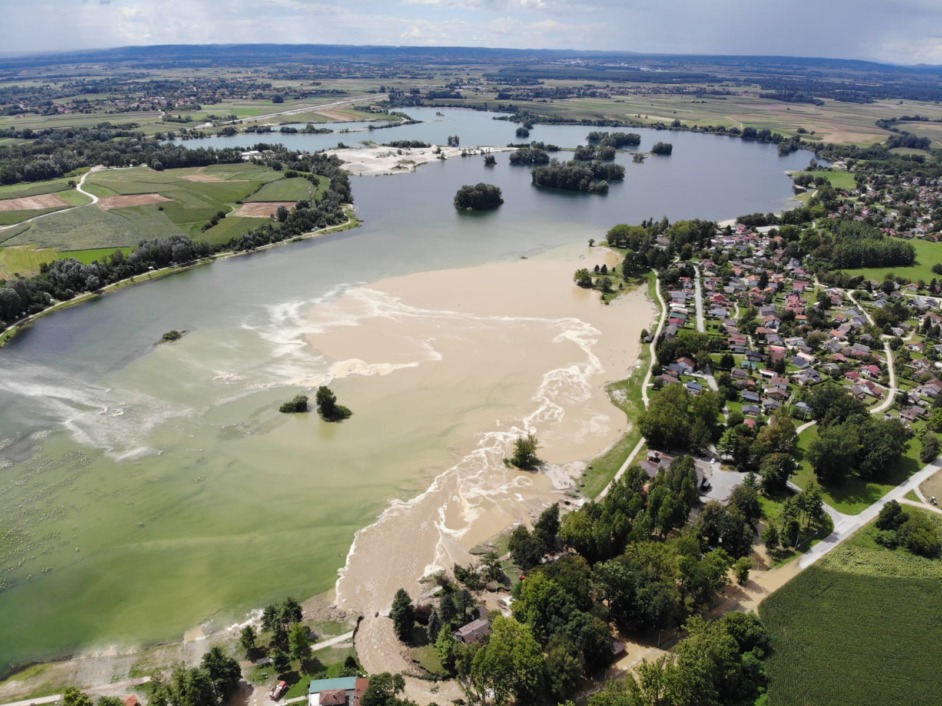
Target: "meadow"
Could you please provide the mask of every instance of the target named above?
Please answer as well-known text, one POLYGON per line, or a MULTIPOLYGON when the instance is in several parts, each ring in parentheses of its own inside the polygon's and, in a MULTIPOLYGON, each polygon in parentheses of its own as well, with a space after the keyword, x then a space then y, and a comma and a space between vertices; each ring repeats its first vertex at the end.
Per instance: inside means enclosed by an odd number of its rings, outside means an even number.
MULTIPOLYGON (((827 704, 942 704, 942 682, 938 677, 938 666, 942 660, 942 645, 938 640, 942 624, 942 560, 920 558, 901 549, 889 550, 875 543, 876 529, 870 525, 766 599, 760 606, 759 615, 771 635, 773 651, 767 665, 771 682, 768 697, 769 706, 795 706, 827 704)), ((938 530, 942 533, 942 517, 933 514, 938 530)), ((906 512, 922 512, 908 507, 906 512)))
POLYGON ((866 268, 848 271, 854 274, 859 274, 871 280, 883 281, 886 275, 891 273, 897 276, 906 278, 912 281, 923 280, 927 282, 939 277, 931 269, 933 265, 942 262, 942 242, 934 242, 921 239, 913 239, 909 241, 916 250, 916 262, 913 266, 907 267, 866 268))
MULTIPOLYGON (((924 464, 919 460, 920 444, 917 439, 912 439, 899 463, 890 472, 883 482, 866 481, 854 475, 849 478, 843 484, 822 486, 822 496, 824 501, 840 512, 853 515, 861 512, 909 477, 923 468, 924 464)), ((811 443, 818 438, 817 426, 812 426, 799 435, 798 452, 800 462, 799 467, 792 479, 798 486, 804 488, 817 477, 805 455, 811 443)))
MULTIPOLYGON (((218 225, 206 231, 202 227, 219 212, 229 213, 243 201, 292 201, 317 198, 329 184, 325 178, 316 186, 302 178, 285 178, 283 174, 268 168, 251 164, 226 164, 207 167, 157 171, 145 167, 95 172, 86 179, 85 189, 103 199, 158 194, 166 200, 135 205, 118 203, 106 210, 94 205, 62 210, 30 223, 23 223, 0 231, 0 243, 10 251, 0 266, 5 272, 36 273, 40 262, 54 259, 53 251, 65 258, 75 252, 94 252, 93 260, 118 248, 131 249, 143 239, 165 237, 181 233, 216 244, 222 244, 258 226, 260 219, 234 217, 221 219, 218 225)), ((86 203, 88 198, 68 187, 68 178, 41 183, 0 188, 0 198, 14 198, 52 193, 75 205, 86 203)), ((26 213, 31 217, 41 212, 0 211, 0 225, 4 224, 3 217, 26 213)))
MULTIPOLYGON (((728 128, 749 126, 789 136, 797 135, 800 128, 803 140, 870 145, 884 141, 891 133, 876 126, 876 120, 918 113, 933 118, 942 117, 942 106, 912 101, 879 101, 869 104, 848 103, 826 100, 822 106, 778 101, 759 97, 748 89, 736 95, 649 94, 644 86, 631 86, 637 93, 599 98, 578 98, 545 102, 513 101, 519 109, 569 120, 596 119, 633 120, 643 124, 670 123, 676 120, 687 126, 724 126, 728 128)), ((480 106, 486 103, 492 106, 498 102, 494 93, 469 94, 467 103, 480 106)), ((573 82, 547 81, 548 86, 564 86, 573 82)))

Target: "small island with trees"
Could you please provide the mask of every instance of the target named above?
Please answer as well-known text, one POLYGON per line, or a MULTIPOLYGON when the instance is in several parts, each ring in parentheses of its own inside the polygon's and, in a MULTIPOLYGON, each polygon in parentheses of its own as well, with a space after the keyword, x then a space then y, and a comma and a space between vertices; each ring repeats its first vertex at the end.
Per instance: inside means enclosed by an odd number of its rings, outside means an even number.
POLYGON ((515 441, 513 454, 510 458, 505 460, 506 464, 525 470, 534 470, 542 464, 536 453, 539 443, 537 437, 531 433, 527 433, 526 435, 518 437, 515 441))
POLYGON ((672 153, 673 147, 672 143, 658 142, 652 147, 652 154, 664 156, 670 156, 672 153))
POLYGON ((475 185, 465 185, 459 189, 454 198, 454 205, 456 209, 463 211, 484 211, 497 209, 504 202, 500 188, 491 184, 479 183, 475 185))
POLYGON ((305 413, 309 411, 308 402, 308 397, 305 395, 297 395, 291 400, 282 404, 278 410, 282 413, 305 413))
POLYGON ((318 413, 323 420, 329 422, 339 422, 352 416, 352 411, 348 408, 342 405, 337 404, 336 395, 326 386, 320 386, 316 393, 316 404, 318 413))
POLYGON ((620 181, 624 179, 625 171, 623 166, 599 161, 585 162, 574 161, 568 162, 561 162, 553 159, 548 165, 537 167, 532 171, 531 177, 533 186, 554 188, 564 190, 603 194, 608 192, 610 181, 620 181))

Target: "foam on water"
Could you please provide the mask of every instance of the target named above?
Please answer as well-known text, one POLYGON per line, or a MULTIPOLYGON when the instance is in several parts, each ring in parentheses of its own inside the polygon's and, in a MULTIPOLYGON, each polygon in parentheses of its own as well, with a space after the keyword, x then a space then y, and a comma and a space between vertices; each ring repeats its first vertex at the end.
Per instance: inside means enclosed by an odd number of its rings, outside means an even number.
POLYGON ((67 376, 56 370, 42 366, 24 364, 17 367, 17 375, 0 375, 0 390, 21 399, 23 404, 38 409, 39 413, 49 421, 63 426, 75 442, 85 446, 102 449, 111 457, 118 460, 133 458, 155 452, 144 442, 150 432, 170 419, 186 417, 194 413, 193 409, 156 398, 138 390, 118 390, 86 382, 73 375, 67 376))
POLYGON ((423 310, 411 307, 392 297, 357 291, 360 300, 371 304, 371 310, 383 316, 436 317, 445 320, 498 324, 539 323, 550 328, 553 343, 572 342, 581 353, 581 359, 545 372, 532 396, 533 409, 519 420, 504 423, 496 422, 494 428, 481 434, 474 449, 454 465, 438 475, 424 492, 408 500, 392 500, 374 524, 356 533, 344 566, 338 573, 336 588, 338 601, 342 599, 343 580, 365 532, 381 531, 384 524, 408 512, 431 496, 442 494, 433 522, 437 535, 434 558, 423 570, 426 576, 451 567, 461 557, 456 554, 456 546, 486 509, 488 503, 504 499, 523 503, 525 488, 534 484, 531 476, 508 470, 503 462, 515 439, 526 433, 537 433, 544 441, 562 432, 562 424, 566 423, 565 435, 581 439, 608 431, 611 421, 602 414, 595 414, 577 424, 567 421, 567 410, 583 405, 592 398, 591 377, 604 371, 601 361, 593 351, 601 333, 588 323, 574 318, 540 319, 527 317, 481 316, 461 312, 423 310), (449 508, 459 510, 449 514, 449 508))

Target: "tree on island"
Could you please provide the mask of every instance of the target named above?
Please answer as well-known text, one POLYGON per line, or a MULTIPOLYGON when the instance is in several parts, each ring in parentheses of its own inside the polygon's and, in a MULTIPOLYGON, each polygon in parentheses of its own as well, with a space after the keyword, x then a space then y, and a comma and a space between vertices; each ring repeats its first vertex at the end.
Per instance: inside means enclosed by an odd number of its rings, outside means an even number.
POLYGON ((574 273, 574 281, 580 288, 591 289, 593 285, 593 280, 591 274, 587 268, 581 268, 574 273))
POLYGON ((489 153, 484 156, 484 165, 489 167, 496 166, 496 157, 492 154, 489 153))
POLYGON ((305 395, 296 395, 291 401, 283 403, 278 410, 283 413, 303 413, 308 411, 308 397, 305 395))
POLYGON ((537 457, 536 453, 539 443, 535 435, 530 432, 524 436, 518 437, 514 443, 514 451, 512 456, 509 460, 510 464, 518 468, 526 470, 532 470, 541 464, 541 460, 537 457))
POLYGON ((317 391, 316 396, 316 405, 319 414, 324 421, 333 422, 340 421, 349 418, 352 414, 351 410, 341 405, 337 404, 335 395, 327 386, 320 386, 317 391))
POLYGON ((502 196, 500 188, 494 185, 479 183, 473 186, 467 184, 459 189, 454 198, 454 205, 456 209, 463 210, 483 211, 496 209, 504 202, 502 196))
POLYGON ((652 154, 668 156, 672 154, 673 145, 671 143, 657 142, 652 148, 652 154))

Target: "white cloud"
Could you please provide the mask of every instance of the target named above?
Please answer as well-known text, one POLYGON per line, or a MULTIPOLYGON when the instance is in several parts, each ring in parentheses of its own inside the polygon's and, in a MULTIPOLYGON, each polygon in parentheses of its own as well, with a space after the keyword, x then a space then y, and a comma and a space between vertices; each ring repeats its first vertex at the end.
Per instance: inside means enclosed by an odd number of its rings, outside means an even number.
POLYGON ((488 46, 621 50, 645 52, 771 54, 865 58, 903 63, 942 63, 942 0, 789 0, 787 6, 780 0, 551 0, 110 0, 110 5, 101 5, 102 0, 31 0, 27 3, 0 0, 0 46, 5 51, 41 51, 161 43, 243 43, 266 42, 374 44, 431 43, 488 46), (35 31, 35 17, 43 17, 42 32, 35 31))

